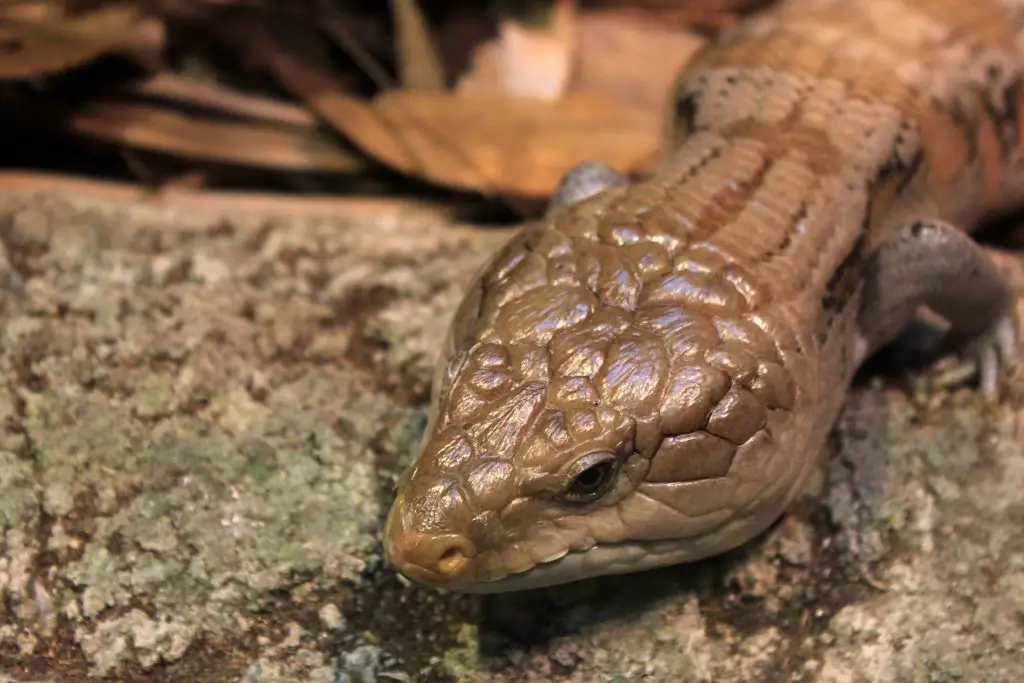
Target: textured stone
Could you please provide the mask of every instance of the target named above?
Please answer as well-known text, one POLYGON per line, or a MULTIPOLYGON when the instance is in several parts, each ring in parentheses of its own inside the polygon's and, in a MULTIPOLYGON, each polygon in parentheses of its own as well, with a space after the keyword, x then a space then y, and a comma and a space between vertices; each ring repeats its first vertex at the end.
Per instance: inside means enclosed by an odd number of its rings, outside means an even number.
POLYGON ((377 534, 395 476, 416 450, 435 354, 466 281, 508 233, 455 227, 414 215, 355 215, 324 220, 184 212, 145 204, 37 196, 0 199, 13 220, 0 230, 5 266, 21 269, 0 279, 0 526, 0 681, 69 680, 90 674, 122 678, 146 671, 171 681, 579 681, 805 681, 1024 680, 1020 623, 1024 612, 1024 446, 1011 405, 988 411, 970 391, 917 397, 865 388, 875 421, 843 426, 826 494, 800 501, 781 523, 741 551, 697 565, 573 584, 522 596, 465 597, 419 589, 401 582, 382 562, 377 534))

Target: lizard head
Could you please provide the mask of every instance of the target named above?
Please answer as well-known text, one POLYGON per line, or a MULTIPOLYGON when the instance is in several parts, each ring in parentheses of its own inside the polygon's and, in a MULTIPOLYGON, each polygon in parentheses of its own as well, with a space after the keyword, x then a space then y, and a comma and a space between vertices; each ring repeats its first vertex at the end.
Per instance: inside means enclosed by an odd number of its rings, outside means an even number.
POLYGON ((546 586, 604 574, 621 573, 701 558, 736 546, 771 524, 787 501, 801 459, 784 457, 778 421, 788 419, 795 389, 772 344, 756 324, 693 312, 674 304, 638 298, 627 305, 611 305, 598 286, 531 278, 526 268, 539 249, 525 253, 514 244, 483 274, 462 304, 434 383, 430 419, 418 457, 400 478, 384 533, 385 554, 401 573, 421 583, 464 592, 496 592, 546 586))
MULTIPOLYGON (((449 364, 455 377, 446 401, 439 404, 417 461, 402 476, 385 531, 387 554, 402 573, 421 582, 462 590, 494 590, 536 583, 536 567, 553 565, 570 553, 591 548, 596 541, 621 538, 622 525, 615 515, 614 502, 630 494, 646 473, 648 462, 636 453, 637 425, 635 418, 602 404, 593 384, 585 377, 536 378, 519 376, 512 366, 516 351, 534 356, 526 364, 546 363, 545 349, 514 349, 492 344, 480 344, 449 364)), ((549 576, 541 584, 553 582, 549 576)))

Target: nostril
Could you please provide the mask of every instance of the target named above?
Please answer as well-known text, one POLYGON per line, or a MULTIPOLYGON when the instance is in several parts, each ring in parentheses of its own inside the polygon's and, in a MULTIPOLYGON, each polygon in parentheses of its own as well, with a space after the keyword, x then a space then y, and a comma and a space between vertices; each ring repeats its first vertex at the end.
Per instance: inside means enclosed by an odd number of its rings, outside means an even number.
POLYGON ((448 576, 456 576, 462 572, 469 560, 462 545, 449 545, 441 554, 438 559, 436 568, 439 573, 448 576))
POLYGON ((390 556, 402 572, 430 581, 442 580, 449 581, 459 577, 468 570, 476 553, 473 543, 467 538, 458 534, 447 534, 433 535, 420 532, 407 532, 397 535, 391 547, 390 556))

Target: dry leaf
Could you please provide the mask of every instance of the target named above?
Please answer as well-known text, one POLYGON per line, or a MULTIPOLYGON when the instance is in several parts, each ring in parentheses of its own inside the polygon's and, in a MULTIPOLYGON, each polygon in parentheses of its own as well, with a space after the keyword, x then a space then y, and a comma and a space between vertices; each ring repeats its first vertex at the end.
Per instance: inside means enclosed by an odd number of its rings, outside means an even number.
POLYGON ((484 95, 509 95, 513 97, 529 97, 552 101, 564 96, 571 78, 575 34, 576 12, 573 0, 555 0, 552 13, 544 26, 529 26, 514 19, 505 19, 500 22, 498 37, 486 42, 475 50, 471 69, 459 79, 455 90, 461 94, 484 95))
POLYGON ((126 91, 207 108, 225 114, 269 122, 313 129, 317 124, 317 117, 301 106, 270 98, 236 91, 215 82, 203 82, 168 72, 164 72, 129 86, 126 91))
POLYGON ((595 94, 580 93, 552 103, 535 100, 461 96, 451 93, 386 92, 369 103, 345 94, 331 77, 306 60, 284 50, 264 36, 259 36, 258 50, 277 79, 369 155, 402 172, 456 188, 486 193, 540 198, 550 196, 565 170, 584 160, 599 159, 624 172, 642 167, 657 150, 660 130, 658 116, 628 108, 595 94))
POLYGON ((116 102, 91 102, 77 109, 68 119, 68 127, 72 132, 133 147, 210 161, 301 172, 344 172, 360 170, 363 166, 360 160, 344 153, 306 129, 254 123, 197 118, 149 105, 116 102))
POLYGON ((361 129, 349 132, 354 142, 377 157, 398 168, 454 187, 526 197, 549 197, 566 170, 585 159, 600 159, 625 173, 634 170, 658 145, 657 119, 594 95, 579 94, 551 103, 534 100, 512 100, 444 94, 394 92, 384 93, 373 101, 375 111, 403 135, 401 140, 367 136, 361 129))
POLYGON ((65 17, 44 16, 37 21, 14 20, 9 18, 0 23, 0 78, 25 78, 49 74, 65 70, 89 61, 104 53, 115 51, 137 40, 140 34, 150 36, 154 31, 154 20, 142 17, 138 5, 106 3, 89 13, 65 17))
POLYGON ((439 91, 445 88, 445 72, 437 47, 432 38, 429 23, 417 4, 415 0, 391 0, 392 11, 395 27, 396 56, 402 88, 431 91, 439 91))
MULTIPOLYGON (((340 14, 334 0, 315 0, 317 11, 317 22, 327 36, 351 58, 370 78, 378 88, 383 89, 393 87, 393 80, 355 35, 349 21, 340 14)), ((261 30, 253 43, 264 38, 261 30)))
MULTIPOLYGON (((298 216, 325 216, 368 214, 386 214, 425 220, 453 222, 454 211, 451 205, 436 199, 401 198, 355 195, 306 195, 299 197, 274 192, 197 190, 178 186, 162 186, 154 191, 134 183, 104 180, 44 172, 0 170, 0 196, 15 194, 53 193, 58 191, 63 195, 85 195, 91 198, 126 203, 149 202, 186 211, 293 217, 298 216)), ((182 229, 189 230, 183 223, 182 229)))
POLYGON ((45 22, 53 22, 60 19, 64 14, 65 7, 61 3, 50 0, 14 0, 12 1, 0 2, 0 23, 8 21, 18 21, 34 23, 45 22))
POLYGON ((667 16, 701 18, 724 20, 731 15, 734 18, 771 3, 774 0, 586 0, 587 6, 621 9, 634 9, 650 13, 655 12, 667 16))
POLYGON ((604 93, 619 101, 640 109, 663 111, 671 86, 681 69, 705 43, 705 39, 690 31, 632 13, 625 16, 619 11, 603 11, 589 13, 580 17, 578 24, 578 46, 576 70, 573 88, 604 93))

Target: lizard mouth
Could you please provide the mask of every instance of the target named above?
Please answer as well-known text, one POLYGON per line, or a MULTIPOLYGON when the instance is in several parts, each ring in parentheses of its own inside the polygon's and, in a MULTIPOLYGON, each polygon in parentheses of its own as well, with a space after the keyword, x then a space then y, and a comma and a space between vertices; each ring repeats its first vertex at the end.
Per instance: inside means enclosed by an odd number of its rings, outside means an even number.
POLYGON ((463 593, 480 594, 491 594, 542 588, 607 575, 637 572, 683 561, 699 559, 686 539, 676 539, 668 541, 646 542, 641 541, 599 544, 583 550, 568 550, 546 561, 537 563, 520 571, 480 578, 467 577, 444 585, 444 590, 463 593))

